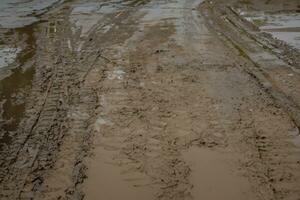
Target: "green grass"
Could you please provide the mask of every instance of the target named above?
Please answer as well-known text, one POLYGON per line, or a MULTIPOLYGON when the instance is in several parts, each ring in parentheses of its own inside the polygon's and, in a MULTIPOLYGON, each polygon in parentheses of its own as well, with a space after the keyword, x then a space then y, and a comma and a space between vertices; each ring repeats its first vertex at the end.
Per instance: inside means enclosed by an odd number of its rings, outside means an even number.
POLYGON ((267 22, 267 18, 263 18, 265 19, 254 19, 252 20, 254 24, 260 27, 261 26, 265 25, 267 22))

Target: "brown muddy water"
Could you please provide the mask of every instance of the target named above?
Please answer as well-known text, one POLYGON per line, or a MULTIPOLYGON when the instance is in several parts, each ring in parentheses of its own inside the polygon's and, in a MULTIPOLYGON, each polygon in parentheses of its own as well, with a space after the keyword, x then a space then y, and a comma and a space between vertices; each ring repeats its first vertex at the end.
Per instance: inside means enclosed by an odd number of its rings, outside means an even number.
POLYGON ((11 139, 10 133, 16 130, 18 125, 20 121, 24 115, 26 90, 30 89, 31 83, 33 77, 34 71, 34 67, 32 64, 25 68, 22 67, 34 56, 35 50, 35 43, 34 28, 36 24, 31 25, 13 30, 20 38, 25 37, 26 46, 17 56, 15 62, 18 66, 11 70, 11 75, 1 80, 0 81, 0 98, 2 113, 1 111, 2 116, 3 124, 1 124, 1 131, 3 134, 0 140, 0 147, 4 144, 9 144, 12 138, 11 139))
POLYGON ((95 200, 99 199, 99 193, 103 199, 109 199, 113 200, 122 199, 135 199, 152 200, 155 193, 145 186, 151 185, 151 181, 148 177, 141 173, 137 172, 133 174, 131 173, 125 172, 117 165, 112 164, 111 157, 115 155, 113 151, 108 151, 100 147, 96 149, 99 153, 90 161, 91 167, 89 171, 90 178, 87 182, 86 189, 86 193, 85 200, 95 200), (128 184, 133 182, 136 184, 128 184))
MULTIPOLYGON (((300 98, 289 91, 299 92, 300 75, 285 66, 281 60, 255 44, 244 34, 238 35, 235 30, 231 31, 220 14, 207 13, 208 19, 196 9, 202 0, 123 1, 75 0, 62 5, 42 16, 43 22, 39 21, 14 28, 3 28, 0 33, 7 33, 1 44, 11 56, 0 69, 0 127, 0 166, 0 199, 39 199, 136 200, 199 200, 253 200, 290 199, 288 194, 299 195, 300 169, 297 145, 299 132, 291 117, 280 106, 285 103, 290 103, 289 99, 281 99, 268 93, 274 91, 284 95, 294 95, 296 100, 300 98), (245 55, 239 55, 238 51, 219 38, 217 30, 229 32, 228 37, 242 39, 237 45, 245 55), (266 76, 275 76, 274 80, 265 80, 254 65, 256 61, 264 67, 266 76), (214 31, 208 23, 210 19, 213 26, 221 27, 214 31), (288 86, 283 80, 290 77, 291 81, 288 86), (248 49, 254 50, 248 57, 248 49), (11 72, 3 76, 4 71, 11 72), (270 89, 266 92, 266 84, 270 89)), ((40 2, 36 0, 26 0, 26 2, 40 2)))
POLYGON ((185 159, 191 168, 192 172, 190 179, 194 187, 192 195, 197 197, 200 199, 222 200, 226 199, 235 200, 242 200, 240 199, 248 200, 255 199, 255 195, 249 192, 251 187, 246 178, 238 175, 235 171, 232 171, 230 166, 231 164, 229 161, 234 159, 236 155, 226 155, 226 154, 208 149, 202 149, 197 147, 193 147, 184 153, 185 159))
POLYGON ((35 54, 36 46, 36 39, 34 33, 35 29, 39 23, 41 15, 52 9, 57 5, 64 2, 64 0, 26 0, 0 0, 0 33, 2 33, 0 36, 0 150, 4 144, 9 145, 12 139, 11 134, 16 131, 19 123, 24 115, 25 107, 25 97, 31 86, 31 84, 35 70, 32 59, 35 54))

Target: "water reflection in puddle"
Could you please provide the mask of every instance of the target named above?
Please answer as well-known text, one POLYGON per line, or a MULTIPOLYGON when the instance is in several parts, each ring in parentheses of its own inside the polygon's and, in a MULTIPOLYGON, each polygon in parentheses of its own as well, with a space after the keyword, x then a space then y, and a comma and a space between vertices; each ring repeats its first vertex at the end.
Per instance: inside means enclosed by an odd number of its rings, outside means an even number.
MULTIPOLYGON (((0 148, 1 150, 4 144, 9 145, 12 139, 10 134, 17 130, 18 125, 20 121, 24 115, 25 107, 25 97, 28 92, 27 92, 30 88, 33 77, 34 71, 35 70, 33 66, 30 66, 24 69, 24 65, 34 56, 36 47, 36 40, 34 34, 34 30, 35 24, 33 24, 25 27, 19 28, 13 30, 17 36, 21 38, 25 38, 26 47, 22 50, 17 53, 15 52, 15 63, 18 64, 19 67, 12 69, 11 75, 1 80, 0 81, 0 103, 1 107, 0 118, 0 148)), ((12 58, 11 62, 14 62, 12 58)))
POLYGON ((261 30, 270 33, 274 37, 285 42, 294 47, 300 49, 300 13, 276 13, 254 12, 240 12, 240 14, 244 16, 247 20, 252 22, 258 26, 259 26, 261 30))
POLYGON ((81 32, 81 37, 86 36, 89 31, 102 19, 105 14, 109 14, 113 13, 116 9, 116 5, 110 3, 110 4, 105 3, 101 2, 93 2, 89 3, 75 4, 71 13, 70 18, 70 22, 75 25, 76 29, 73 29, 73 32, 76 32, 78 30, 82 31, 81 32))
POLYGON ((111 27, 107 25, 103 24, 105 20, 103 19, 106 17, 116 17, 117 12, 121 13, 123 8, 128 7, 134 7, 146 4, 150 1, 148 0, 125 0, 121 1, 117 0, 102 1, 92 0, 88 2, 76 3, 72 4, 72 11, 69 18, 70 21, 74 26, 73 30, 72 28, 73 33, 80 32, 80 36, 83 37, 87 36, 88 32, 90 31, 98 24, 101 28, 104 33, 108 31, 111 27))
POLYGON ((299 135, 295 137, 290 141, 294 144, 294 145, 300 148, 300 135, 299 135))
POLYGON ((299 130, 300 129, 296 128, 295 129, 290 131, 289 134, 290 138, 287 140, 290 142, 295 146, 299 148, 300 148, 300 139, 299 130))
POLYGON ((6 67, 7 66, 12 63, 13 63, 17 56, 17 55, 20 51, 20 49, 19 48, 15 48, 3 45, 0 45, 0 68, 6 67))
POLYGON ((37 16, 47 11, 49 8, 58 3, 62 3, 64 1, 62 0, 28 0, 24 1, 16 0, 0 0, 0 27, 3 28, 18 28, 26 26, 38 21, 39 20, 37 16))

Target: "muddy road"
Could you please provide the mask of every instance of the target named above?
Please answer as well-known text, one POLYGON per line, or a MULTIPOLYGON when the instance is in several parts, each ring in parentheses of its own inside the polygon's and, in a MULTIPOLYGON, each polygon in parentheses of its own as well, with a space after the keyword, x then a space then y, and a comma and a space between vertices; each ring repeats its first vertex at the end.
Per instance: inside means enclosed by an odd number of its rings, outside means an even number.
POLYGON ((2 56, 0 73, 0 199, 27 199, 50 200, 58 199, 115 200, 259 200, 300 200, 300 72, 299 49, 266 33, 262 33, 258 27, 243 17, 242 8, 224 1, 180 0, 123 0, 74 0, 70 1, 50 1, 39 9, 34 6, 28 19, 16 15, 15 24, 2 18, 0 32, 0 52, 2 56))

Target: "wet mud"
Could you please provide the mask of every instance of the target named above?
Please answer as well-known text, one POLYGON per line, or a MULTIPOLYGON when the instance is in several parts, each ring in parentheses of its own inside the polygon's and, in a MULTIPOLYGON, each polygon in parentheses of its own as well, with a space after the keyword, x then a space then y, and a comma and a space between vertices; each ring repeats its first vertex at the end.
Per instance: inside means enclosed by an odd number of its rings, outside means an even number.
POLYGON ((35 24, 23 27, 12 30, 11 36, 15 36, 25 43, 25 47, 17 54, 15 59, 12 63, 11 69, 9 71, 9 75, 0 80, 0 100, 2 103, 1 107, 2 109, 1 116, 1 121, 3 121, 0 126, 1 128, 2 139, 0 141, 0 146, 7 145, 11 144, 12 137, 11 135, 16 131, 19 123, 24 116, 25 108, 25 100, 26 96, 30 93, 31 86, 35 68, 34 67, 33 57, 35 53, 35 41, 34 30, 35 24))
MULTIPOLYGON (((11 60, 6 60, 0 70, 0 199, 28 199, 51 200, 55 199, 94 200, 144 199, 155 200, 196 200, 200 199, 215 200, 224 199, 275 200, 284 199, 297 200, 300 195, 300 159, 299 155, 300 99, 298 55, 297 48, 281 38, 271 38, 268 32, 298 31, 297 26, 280 28, 268 27, 274 23, 269 20, 248 20, 244 12, 251 10, 266 13, 273 9, 279 14, 293 12, 298 9, 294 2, 271 9, 272 3, 225 1, 180 0, 168 1, 133 0, 121 1, 75 0, 41 4, 38 13, 29 10, 38 22, 23 23, 23 27, 1 28, 0 48, 20 49, 16 51, 5 52, 11 60)), ((9 4, 8 10, 18 8, 9 4)))

